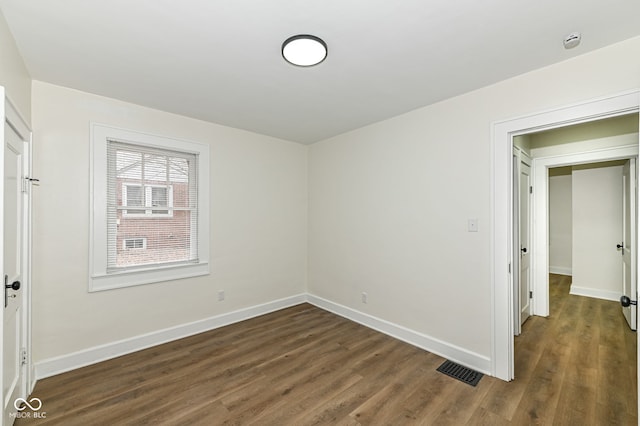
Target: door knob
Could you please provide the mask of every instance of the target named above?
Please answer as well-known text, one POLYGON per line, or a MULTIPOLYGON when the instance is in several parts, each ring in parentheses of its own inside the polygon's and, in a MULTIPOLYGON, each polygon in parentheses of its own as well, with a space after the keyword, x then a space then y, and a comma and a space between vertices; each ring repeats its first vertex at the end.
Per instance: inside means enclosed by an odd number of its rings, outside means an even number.
POLYGON ((521 248, 521 252, 526 254, 527 252, 527 248, 525 247, 526 248, 521 248))
POLYGON ((623 244, 618 244, 616 245, 617 249, 621 249, 623 248, 623 244))
POLYGON ((20 281, 14 281, 13 283, 9 284, 5 284, 5 288, 15 290, 19 290, 21 286, 21 285, 20 281))
POLYGON ((627 296, 623 295, 620 299, 620 302, 623 307, 627 307, 631 305, 637 305, 637 301, 632 300, 627 296))

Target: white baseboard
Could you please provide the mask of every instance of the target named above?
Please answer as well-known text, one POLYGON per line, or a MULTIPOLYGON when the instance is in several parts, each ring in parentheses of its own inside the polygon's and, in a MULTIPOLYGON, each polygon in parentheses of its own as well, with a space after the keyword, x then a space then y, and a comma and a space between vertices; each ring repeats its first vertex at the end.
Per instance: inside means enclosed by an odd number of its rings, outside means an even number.
POLYGON ((282 299, 193 322, 102 345, 57 357, 46 359, 35 364, 35 376, 36 380, 45 378, 110 359, 154 346, 214 329, 269 313, 306 302, 306 294, 301 294, 282 299))
POLYGON ((549 273, 563 275, 572 276, 572 268, 570 267, 553 266, 549 266, 549 273))
POLYGON ((570 294, 575 295, 584 296, 601 299, 615 301, 619 301, 622 294, 620 292, 580 287, 572 284, 570 290, 570 294))
POLYGON ((165 343, 235 323, 306 302, 380 332, 468 367, 489 375, 491 374, 491 362, 489 358, 393 323, 372 316, 310 294, 302 294, 286 298, 189 323, 94 347, 57 357, 46 359, 35 364, 35 379, 38 380, 165 343))
POLYGON ((373 316, 360 312, 348 307, 335 303, 314 295, 307 294, 307 301, 315 306, 333 313, 400 340, 448 359, 488 375, 491 375, 491 360, 487 357, 481 355, 418 332, 373 316))

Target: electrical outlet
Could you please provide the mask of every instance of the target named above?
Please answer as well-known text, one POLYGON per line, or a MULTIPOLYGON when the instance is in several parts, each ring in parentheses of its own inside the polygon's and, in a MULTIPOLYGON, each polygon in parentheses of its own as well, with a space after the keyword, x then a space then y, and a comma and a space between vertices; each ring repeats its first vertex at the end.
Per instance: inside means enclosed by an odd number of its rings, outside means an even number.
POLYGON ((362 292, 362 293, 361 297, 362 303, 367 304, 368 300, 368 296, 366 292, 362 292))
POLYGON ((224 290, 220 290, 219 292, 218 290, 218 301, 224 301, 225 297, 225 292, 224 290))

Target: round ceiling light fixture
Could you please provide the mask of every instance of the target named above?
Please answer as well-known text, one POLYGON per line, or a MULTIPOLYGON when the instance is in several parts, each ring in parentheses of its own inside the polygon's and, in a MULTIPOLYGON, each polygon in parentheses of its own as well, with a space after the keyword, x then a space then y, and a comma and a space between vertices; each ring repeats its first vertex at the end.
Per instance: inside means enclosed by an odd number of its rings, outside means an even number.
POLYGON ((288 62, 294 65, 302 67, 310 67, 318 64, 324 61, 327 56, 327 46, 325 42, 317 36, 302 34, 290 37, 282 44, 282 57, 288 62))

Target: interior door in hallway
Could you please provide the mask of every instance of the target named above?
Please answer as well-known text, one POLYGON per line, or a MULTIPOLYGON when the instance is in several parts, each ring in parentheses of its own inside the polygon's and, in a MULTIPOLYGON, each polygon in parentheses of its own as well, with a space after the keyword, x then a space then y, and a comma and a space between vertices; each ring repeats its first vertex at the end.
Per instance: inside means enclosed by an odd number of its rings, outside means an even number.
POLYGON ((632 330, 637 330, 637 282, 636 269, 637 265, 636 240, 636 170, 636 159, 630 159, 625 164, 623 170, 623 224, 622 241, 618 246, 622 255, 623 265, 623 295, 621 299, 623 313, 627 322, 632 330))
POLYGON ((528 319, 531 314, 531 278, 531 272, 530 221, 530 207, 531 169, 526 157, 521 158, 520 167, 519 216, 520 256, 520 268, 519 273, 520 293, 520 324, 522 324, 528 319))

